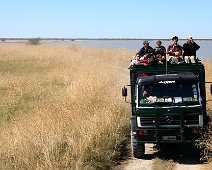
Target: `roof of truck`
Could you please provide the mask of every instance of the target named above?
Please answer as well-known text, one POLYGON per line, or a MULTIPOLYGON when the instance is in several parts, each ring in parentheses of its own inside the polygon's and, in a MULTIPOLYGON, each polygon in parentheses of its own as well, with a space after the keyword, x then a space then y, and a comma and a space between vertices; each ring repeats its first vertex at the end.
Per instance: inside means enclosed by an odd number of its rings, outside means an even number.
POLYGON ((166 72, 166 68, 168 73, 171 71, 175 71, 179 72, 183 71, 183 72, 187 71, 188 72, 192 71, 192 72, 196 70, 204 69, 204 65, 202 63, 198 62, 199 63, 189 63, 173 64, 157 64, 145 66, 143 65, 136 65, 132 66, 131 71, 136 71, 136 70, 140 72, 142 71, 143 72, 155 72, 159 71, 167 73, 166 72))

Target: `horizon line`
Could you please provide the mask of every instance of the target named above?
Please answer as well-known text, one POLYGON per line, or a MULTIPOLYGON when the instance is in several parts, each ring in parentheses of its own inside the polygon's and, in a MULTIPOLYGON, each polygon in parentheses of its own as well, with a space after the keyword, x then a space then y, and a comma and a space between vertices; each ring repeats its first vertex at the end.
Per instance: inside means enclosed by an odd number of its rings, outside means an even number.
MULTIPOLYGON (((53 37, 55 38, 50 38, 34 37, 29 37, 27 38, 0 38, 0 40, 26 40, 33 39, 48 40, 171 40, 171 38, 59 38, 53 37)), ((195 40, 212 40, 212 38, 195 38, 195 40)), ((186 40, 186 38, 179 38, 179 40, 186 40)))

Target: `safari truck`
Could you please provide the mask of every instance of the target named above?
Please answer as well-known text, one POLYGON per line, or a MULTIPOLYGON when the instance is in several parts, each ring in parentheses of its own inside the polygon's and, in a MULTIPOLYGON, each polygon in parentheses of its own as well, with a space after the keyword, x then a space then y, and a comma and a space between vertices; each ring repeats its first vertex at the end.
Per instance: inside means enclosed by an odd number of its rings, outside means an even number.
MULTIPOLYGON (((130 70, 130 84, 131 94, 131 104, 132 114, 130 119, 131 129, 131 141, 132 155, 137 158, 143 158, 145 151, 145 143, 163 144, 170 143, 194 143, 196 139, 200 137, 204 130, 208 122, 209 118, 206 112, 206 101, 205 78, 205 70, 202 63, 189 64, 185 64, 181 64, 157 65, 142 66, 144 65, 134 65, 130 70)), ((127 88, 125 85, 122 89, 122 96, 124 96, 126 102, 127 92, 127 88)), ((211 90, 212 92, 212 85, 211 90)))

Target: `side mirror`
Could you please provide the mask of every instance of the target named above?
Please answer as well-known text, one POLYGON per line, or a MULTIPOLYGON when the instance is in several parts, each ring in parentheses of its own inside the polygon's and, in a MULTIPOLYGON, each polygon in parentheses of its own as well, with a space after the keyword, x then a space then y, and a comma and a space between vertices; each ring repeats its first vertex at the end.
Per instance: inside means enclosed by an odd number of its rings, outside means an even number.
POLYGON ((122 95, 123 97, 127 97, 127 88, 124 86, 122 89, 122 95))
POLYGON ((210 89, 210 93, 212 96, 212 85, 211 83, 210 89))

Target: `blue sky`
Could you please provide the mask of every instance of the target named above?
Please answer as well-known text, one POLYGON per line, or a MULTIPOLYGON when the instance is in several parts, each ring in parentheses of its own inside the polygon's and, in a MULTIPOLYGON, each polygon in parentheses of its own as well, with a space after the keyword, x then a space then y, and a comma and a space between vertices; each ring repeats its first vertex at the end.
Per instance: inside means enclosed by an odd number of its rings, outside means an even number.
POLYGON ((196 38, 212 38, 212 0, 128 0, 0 0, 0 37, 11 38, 27 38, 31 37, 62 38, 169 38, 177 35, 181 38, 185 38, 190 35, 196 38))

